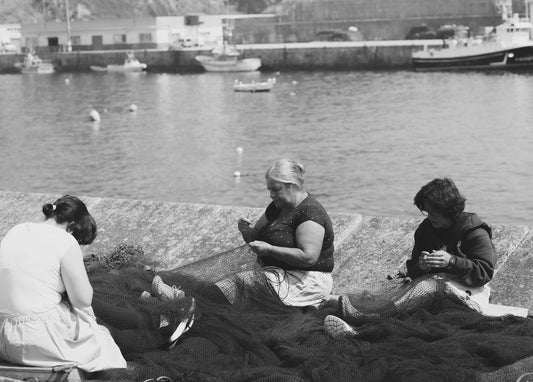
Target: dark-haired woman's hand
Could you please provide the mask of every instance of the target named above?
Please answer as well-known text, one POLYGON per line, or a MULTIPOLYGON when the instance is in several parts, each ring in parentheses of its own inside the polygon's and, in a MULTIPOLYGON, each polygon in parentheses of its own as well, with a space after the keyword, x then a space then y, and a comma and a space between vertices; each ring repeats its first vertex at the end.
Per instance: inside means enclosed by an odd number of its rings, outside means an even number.
POLYGON ((451 256, 452 255, 443 250, 439 250, 437 251, 433 251, 427 255, 426 256, 425 261, 426 265, 427 265, 432 268, 444 268, 448 266, 451 256))

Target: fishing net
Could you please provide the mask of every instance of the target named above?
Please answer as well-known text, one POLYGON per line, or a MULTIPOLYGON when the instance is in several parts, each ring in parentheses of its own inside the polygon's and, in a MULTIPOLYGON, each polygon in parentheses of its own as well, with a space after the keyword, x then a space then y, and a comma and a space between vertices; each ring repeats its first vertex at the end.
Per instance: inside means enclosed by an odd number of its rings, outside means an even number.
MULTIPOLYGON (((495 318, 484 316, 462 298, 453 295, 441 281, 406 283, 399 279, 385 280, 381 287, 373 290, 353 290, 348 294, 351 304, 365 313, 345 320, 358 329, 358 337, 329 338, 324 331, 324 318, 330 314, 340 315, 337 305, 325 306, 320 309, 304 309, 284 306, 263 282, 235 284, 240 290, 238 303, 231 305, 223 302, 212 284, 231 275, 220 270, 254 271, 254 258, 245 246, 175 270, 158 273, 167 284, 178 286, 197 302, 197 316, 191 329, 183 335, 172 349, 133 349, 125 354, 129 368, 108 370, 88 375, 88 380, 139 381, 166 376, 172 381, 253 381, 257 382, 348 381, 516 381, 522 374, 532 371, 533 357, 533 320, 512 316, 495 318)), ((150 291, 154 271, 140 262, 144 254, 139 246, 123 246, 111 252, 115 261, 102 255, 88 257, 87 268, 97 298, 138 312, 138 330, 157 332, 161 311, 181 319, 188 302, 179 303, 140 298, 142 291, 150 291)))

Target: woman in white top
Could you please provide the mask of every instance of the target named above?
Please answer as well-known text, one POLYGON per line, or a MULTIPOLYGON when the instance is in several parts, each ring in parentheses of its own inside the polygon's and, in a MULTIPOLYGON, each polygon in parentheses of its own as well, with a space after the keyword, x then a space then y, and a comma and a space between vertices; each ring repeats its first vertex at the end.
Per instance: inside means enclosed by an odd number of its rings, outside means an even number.
POLYGON ((13 363, 35 366, 48 367, 70 363, 75 364, 81 369, 91 372, 111 368, 126 368, 126 362, 107 328, 96 323, 91 306, 93 292, 84 265, 80 245, 90 244, 96 236, 96 224, 83 202, 74 196, 65 195, 52 204, 44 204, 42 208, 46 221, 38 223, 27 222, 15 226, 6 235, 0 245, 0 357, 13 363))

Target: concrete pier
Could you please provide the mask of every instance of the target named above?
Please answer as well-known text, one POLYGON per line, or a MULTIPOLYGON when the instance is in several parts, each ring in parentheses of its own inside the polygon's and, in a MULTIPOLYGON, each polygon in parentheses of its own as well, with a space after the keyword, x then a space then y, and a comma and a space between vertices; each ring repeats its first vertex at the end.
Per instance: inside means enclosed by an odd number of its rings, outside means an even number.
MULTIPOLYGON (((161 271, 184 267, 200 277, 213 281, 230 272, 250 267, 256 256, 245 246, 237 229, 237 218, 248 215, 253 221, 261 215, 263 208, 178 203, 104 198, 78 195, 87 205, 98 224, 98 236, 94 243, 83 248, 85 254, 109 252, 120 244, 140 245, 145 250, 144 258, 138 260, 161 271)), ((334 292, 341 293, 350 289, 371 288, 383 282, 388 274, 395 274, 409 256, 413 243, 413 235, 420 219, 363 216, 354 211, 331 214, 335 233, 335 247, 334 292)), ((533 248, 532 234, 527 226, 517 225, 494 225, 493 238, 499 257, 495 277, 491 283, 493 303, 516 306, 529 309, 533 308, 533 248)), ((36 194, 0 191, 0 234, 1 238, 16 223, 28 221, 41 221, 43 217, 41 210, 42 205, 53 201, 62 195, 36 194)))

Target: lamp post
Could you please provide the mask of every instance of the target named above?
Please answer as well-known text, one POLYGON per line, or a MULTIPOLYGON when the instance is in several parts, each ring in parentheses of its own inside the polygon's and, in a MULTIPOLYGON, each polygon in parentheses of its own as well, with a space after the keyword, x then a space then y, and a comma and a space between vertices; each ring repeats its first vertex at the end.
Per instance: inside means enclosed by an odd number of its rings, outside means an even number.
POLYGON ((66 21, 67 31, 67 52, 71 52, 72 50, 71 36, 70 25, 69 5, 69 0, 65 0, 66 21))

